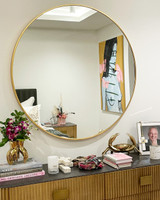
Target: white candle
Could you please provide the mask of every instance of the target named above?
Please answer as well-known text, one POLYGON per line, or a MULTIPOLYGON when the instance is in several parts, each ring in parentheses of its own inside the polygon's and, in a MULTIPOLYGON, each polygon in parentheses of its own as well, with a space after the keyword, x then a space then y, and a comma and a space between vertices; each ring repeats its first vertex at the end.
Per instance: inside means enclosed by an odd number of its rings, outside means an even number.
POLYGON ((160 159, 160 145, 156 145, 158 146, 150 146, 150 158, 153 159, 160 159))
POLYGON ((48 156, 48 173, 51 174, 57 174, 59 171, 59 167, 58 160, 59 162, 58 156, 48 156))

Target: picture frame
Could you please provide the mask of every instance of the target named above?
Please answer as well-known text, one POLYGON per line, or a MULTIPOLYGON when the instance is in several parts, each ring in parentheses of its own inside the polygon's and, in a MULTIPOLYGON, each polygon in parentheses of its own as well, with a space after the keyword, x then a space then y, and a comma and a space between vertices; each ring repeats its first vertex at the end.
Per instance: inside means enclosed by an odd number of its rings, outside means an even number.
POLYGON ((121 35, 116 37, 105 40, 106 41, 99 42, 99 66, 100 78, 101 98, 101 110, 104 111, 118 113, 122 113, 124 112, 126 108, 125 91, 124 72, 124 52, 123 35, 121 35))
POLYGON ((152 145, 154 146, 155 144, 156 143, 153 141, 156 141, 157 145, 160 145, 160 122, 141 122, 141 121, 137 123, 138 138, 139 150, 140 151, 142 155, 150 155, 150 151, 149 146, 152 145), (154 140, 153 139, 154 137, 154 140))

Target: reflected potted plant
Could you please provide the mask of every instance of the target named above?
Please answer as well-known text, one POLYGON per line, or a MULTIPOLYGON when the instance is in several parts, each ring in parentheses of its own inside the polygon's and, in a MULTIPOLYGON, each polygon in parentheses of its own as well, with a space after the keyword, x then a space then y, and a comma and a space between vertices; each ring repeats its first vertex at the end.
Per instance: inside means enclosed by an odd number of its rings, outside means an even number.
POLYGON ((57 121, 57 125, 61 125, 66 124, 66 119, 68 114, 76 114, 74 112, 70 112, 68 113, 63 111, 63 107, 61 105, 58 107, 55 106, 53 113, 52 119, 53 118, 55 118, 56 116, 57 121))
POLYGON ((26 162, 28 158, 28 154, 26 149, 25 149, 23 145, 25 140, 28 139, 30 140, 30 136, 31 132, 29 131, 33 128, 32 127, 29 123, 29 120, 24 116, 24 112, 15 110, 15 111, 11 113, 12 118, 7 118, 5 122, 0 121, 0 124, 3 126, 0 126, 0 132, 2 133, 3 137, 1 142, 0 143, 0 147, 4 146, 8 141, 10 144, 10 149, 7 153, 7 160, 9 164, 13 164, 14 162, 18 160, 20 152, 23 156, 24 162, 26 162))
POLYGON ((63 110, 62 106, 59 106, 57 109, 56 118, 57 116, 57 123, 58 125, 65 124, 66 123, 67 113, 63 112, 63 110))

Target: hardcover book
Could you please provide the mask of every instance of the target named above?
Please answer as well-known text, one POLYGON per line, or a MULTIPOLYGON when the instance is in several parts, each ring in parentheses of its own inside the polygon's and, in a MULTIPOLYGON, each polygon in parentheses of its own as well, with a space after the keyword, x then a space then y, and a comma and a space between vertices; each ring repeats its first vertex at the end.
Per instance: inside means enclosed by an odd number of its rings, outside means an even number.
POLYGON ((105 159, 102 161, 106 164, 107 164, 112 167, 118 169, 122 168, 129 167, 131 166, 131 162, 124 163, 120 164, 116 164, 116 163, 110 161, 110 160, 105 159))
POLYGON ((103 157, 106 158, 107 158, 107 159, 112 161, 113 162, 117 164, 122 163, 128 162, 132 162, 132 157, 123 153, 115 153, 111 154, 107 154, 103 157))
POLYGON ((109 160, 114 163, 117 164, 122 164, 128 162, 132 162, 132 159, 125 160, 119 161, 115 161, 112 159, 106 157, 105 156, 103 160, 107 160, 108 161, 109 160))
POLYGON ((27 174, 28 173, 41 171, 44 169, 42 167, 38 167, 38 168, 22 169, 22 170, 9 171, 0 173, 0 177, 4 177, 16 175, 23 174, 27 174))
POLYGON ((29 178, 34 177, 41 176, 45 175, 45 171, 43 169, 42 171, 29 173, 25 174, 16 175, 12 176, 2 177, 0 178, 0 182, 8 181, 20 179, 29 178))
POLYGON ((29 169, 40 168, 42 168, 42 163, 38 162, 34 159, 33 158, 29 158, 25 164, 23 161, 20 161, 16 162, 12 165, 10 165, 6 163, 4 164, 0 164, 0 173, 17 171, 29 169))

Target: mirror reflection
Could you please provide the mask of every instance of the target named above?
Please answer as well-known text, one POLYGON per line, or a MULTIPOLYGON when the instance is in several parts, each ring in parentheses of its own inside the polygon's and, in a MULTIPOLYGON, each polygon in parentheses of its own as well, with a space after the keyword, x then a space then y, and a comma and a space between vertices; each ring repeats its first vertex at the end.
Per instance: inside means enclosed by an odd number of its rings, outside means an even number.
POLYGON ((31 118, 35 122, 45 130, 54 135, 57 135, 63 138, 72 138, 79 139, 88 138, 104 131, 116 122, 125 111, 133 93, 135 81, 135 69, 134 58, 129 43, 119 28, 107 17, 101 13, 95 10, 81 6, 67 6, 57 8, 45 13, 38 18, 31 24, 27 28, 21 38, 15 51, 13 66, 13 84, 22 107, 31 118), (107 42, 113 39, 117 41, 112 44, 112 55, 109 60, 106 54, 107 42), (118 48, 118 41, 120 36, 121 40, 122 62, 122 69, 117 60, 118 48), (116 109, 109 108, 108 103, 111 105, 116 101, 116 109), (120 82, 123 82, 123 87, 124 91, 121 90, 120 82), (116 90, 112 90, 113 83, 116 87, 116 90), (105 68, 109 62, 109 69, 105 68), (115 95, 116 91, 118 95, 118 99, 115 95))

